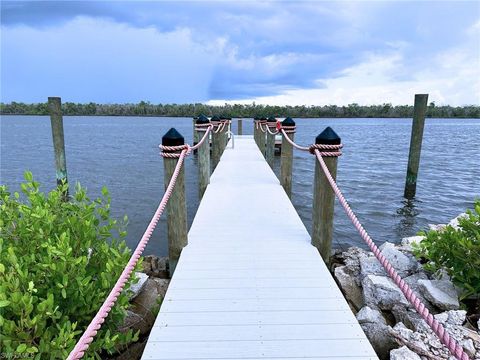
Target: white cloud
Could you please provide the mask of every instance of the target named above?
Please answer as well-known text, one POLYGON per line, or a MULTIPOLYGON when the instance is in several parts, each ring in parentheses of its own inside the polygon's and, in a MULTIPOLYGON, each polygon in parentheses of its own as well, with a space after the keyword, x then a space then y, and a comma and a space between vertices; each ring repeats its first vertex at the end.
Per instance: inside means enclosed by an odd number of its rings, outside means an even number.
POLYGON ((283 105, 322 105, 331 104, 344 105, 352 103, 368 104, 391 103, 395 105, 404 104, 413 104, 414 93, 430 93, 429 101, 434 101, 439 105, 443 104, 456 105, 480 104, 480 53, 478 41, 480 26, 476 24, 468 30, 464 43, 441 52, 430 58, 423 59, 419 62, 411 63, 407 53, 408 44, 403 42, 391 45, 394 50, 387 54, 366 53, 362 61, 341 71, 338 76, 318 79, 319 88, 309 89, 295 89, 287 90, 276 96, 266 96, 247 99, 226 101, 222 99, 209 101, 213 104, 236 103, 248 104, 254 101, 258 104, 283 105))

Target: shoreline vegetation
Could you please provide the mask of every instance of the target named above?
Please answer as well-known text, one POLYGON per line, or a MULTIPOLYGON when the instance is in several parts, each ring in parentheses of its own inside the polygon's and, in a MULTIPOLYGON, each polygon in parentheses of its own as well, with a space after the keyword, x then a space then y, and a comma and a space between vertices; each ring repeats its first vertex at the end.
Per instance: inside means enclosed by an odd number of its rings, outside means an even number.
MULTIPOLYGON (((413 116, 413 106, 407 105, 397 105, 387 104, 363 106, 355 103, 344 106, 328 105, 320 106, 279 106, 248 104, 244 105, 240 104, 217 106, 199 103, 191 104, 153 104, 149 102, 142 101, 138 103, 116 104, 79 103, 65 102, 62 106, 63 115, 70 116, 135 116, 168 117, 194 117, 203 114, 210 116, 217 113, 232 118, 247 118, 275 116, 287 116, 299 118, 409 118, 413 116)), ((427 106, 426 118, 480 118, 480 105, 470 105, 453 107, 448 105, 437 106, 432 102, 427 106)), ((49 115, 48 103, 35 103, 29 104, 17 102, 0 103, 0 115, 49 115)))

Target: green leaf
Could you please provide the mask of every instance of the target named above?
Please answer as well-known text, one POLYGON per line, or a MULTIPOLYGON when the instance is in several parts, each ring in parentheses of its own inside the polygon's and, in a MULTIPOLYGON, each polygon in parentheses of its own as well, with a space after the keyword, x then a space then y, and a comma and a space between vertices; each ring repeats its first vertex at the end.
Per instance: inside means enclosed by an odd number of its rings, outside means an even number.
POLYGON ((11 302, 8 300, 0 300, 0 308, 6 307, 6 306, 10 305, 11 302))
POLYGON ((27 345, 23 343, 19 345, 18 346, 16 350, 17 353, 24 353, 27 348, 27 345))

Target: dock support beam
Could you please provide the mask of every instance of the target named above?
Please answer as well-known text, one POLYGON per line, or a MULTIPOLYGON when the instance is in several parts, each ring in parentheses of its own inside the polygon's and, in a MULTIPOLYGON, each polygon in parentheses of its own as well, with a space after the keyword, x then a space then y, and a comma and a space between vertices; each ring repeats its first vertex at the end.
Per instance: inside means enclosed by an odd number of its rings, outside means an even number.
MULTIPOLYGON (((68 184, 65 149, 64 138, 63 117, 61 107, 61 97, 48 97, 48 107, 50 115, 52 134, 55 158, 56 180, 58 186, 63 186, 63 184, 68 184)), ((68 188, 64 193, 64 199, 68 200, 68 188)))
MULTIPOLYGON (((210 140, 209 142, 210 133, 202 145, 198 149, 198 170, 199 196, 199 200, 201 200, 206 189, 209 183, 210 177, 210 140)), ((209 119, 205 115, 200 115, 196 121, 196 135, 199 142, 204 135, 207 127, 210 123, 209 119)))
POLYGON ((415 198, 417 178, 419 168, 421 149, 424 128, 426 109, 427 111, 428 94, 416 94, 415 96, 413 120, 410 144, 409 155, 406 179, 404 194, 404 198, 411 199, 415 198))
MULTIPOLYGON (((313 193, 313 208, 312 231, 312 243, 319 251, 326 264, 330 263, 331 247, 333 236, 333 228, 334 206, 335 195, 317 159, 315 163, 314 188, 313 193)), ((339 145, 341 141, 340 137, 328 126, 323 132, 316 137, 315 144, 334 145, 339 145)), ((324 160, 334 180, 336 180, 337 166, 337 157, 323 157, 324 160)))
POLYGON ((266 142, 265 157, 267 162, 269 166, 273 169, 274 156, 275 148, 275 134, 271 134, 270 132, 275 132, 276 127, 276 123, 277 121, 275 117, 271 116, 272 117, 269 117, 266 124, 267 128, 266 135, 266 142))
MULTIPOLYGON (((175 270, 182 250, 188 243, 187 232, 187 216, 185 190, 185 177, 184 166, 180 170, 176 183, 166 207, 167 213, 167 227, 168 241, 169 263, 169 273, 171 278, 175 270)), ((162 145, 167 146, 175 146, 184 145, 184 137, 173 128, 171 128, 162 138, 162 145)), ((178 158, 163 157, 164 167, 164 185, 166 190, 174 172, 176 166, 178 162, 178 158)))
MULTIPOLYGON (((289 198, 291 198, 292 188, 292 179, 293 157, 293 147, 285 138, 285 136, 282 136, 281 155, 280 178, 280 182, 289 198)), ((294 141, 295 127, 296 125, 292 118, 288 117, 282 122, 282 127, 284 127, 286 133, 292 141, 294 141)))
POLYGON ((239 135, 243 135, 243 121, 242 119, 238 119, 237 122, 237 134, 239 135))

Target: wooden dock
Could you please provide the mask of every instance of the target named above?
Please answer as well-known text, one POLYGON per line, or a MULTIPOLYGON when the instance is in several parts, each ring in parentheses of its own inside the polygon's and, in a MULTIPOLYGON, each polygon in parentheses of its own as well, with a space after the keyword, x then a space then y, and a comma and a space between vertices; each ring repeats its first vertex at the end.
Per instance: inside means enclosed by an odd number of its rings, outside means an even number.
POLYGON ((188 245, 184 248, 144 352, 142 359, 353 359, 359 360, 378 359, 375 353, 315 247, 310 244, 310 236, 278 180, 268 165, 251 136, 236 136, 234 150, 227 146, 212 176, 188 235, 188 245))

